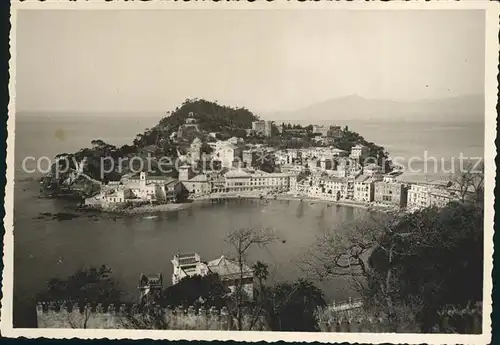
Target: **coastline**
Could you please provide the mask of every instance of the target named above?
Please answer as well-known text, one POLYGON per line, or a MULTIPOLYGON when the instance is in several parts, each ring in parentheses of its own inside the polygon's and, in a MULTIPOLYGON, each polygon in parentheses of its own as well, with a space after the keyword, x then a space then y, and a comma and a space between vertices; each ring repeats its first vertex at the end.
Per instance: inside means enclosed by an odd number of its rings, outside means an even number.
POLYGON ((334 205, 352 207, 365 209, 369 209, 375 206, 360 202, 350 201, 341 200, 343 201, 335 201, 323 199, 307 197, 294 196, 287 193, 282 194, 270 195, 261 195, 257 193, 219 193, 205 196, 201 196, 193 199, 193 202, 210 200, 225 199, 262 199, 269 200, 292 201, 299 201, 313 203, 317 202, 326 204, 330 205, 334 205))
POLYGON ((377 210, 382 211, 391 209, 390 206, 352 201, 343 200, 337 201, 308 197, 303 197, 291 195, 286 193, 271 195, 263 195, 256 193, 218 193, 213 194, 189 198, 190 202, 184 203, 173 203, 154 205, 142 205, 130 208, 118 207, 92 208, 87 209, 107 214, 136 215, 179 211, 189 209, 192 205, 214 200, 248 199, 286 201, 295 201, 313 204, 316 203, 346 207, 350 207, 367 210, 377 210))

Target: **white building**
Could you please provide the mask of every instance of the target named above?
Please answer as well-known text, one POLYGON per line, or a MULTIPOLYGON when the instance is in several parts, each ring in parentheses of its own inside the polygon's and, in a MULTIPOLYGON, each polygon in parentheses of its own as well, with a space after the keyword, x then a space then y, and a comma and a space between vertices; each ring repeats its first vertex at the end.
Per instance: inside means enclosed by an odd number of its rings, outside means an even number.
POLYGON ((407 208, 411 210, 421 209, 430 206, 430 186, 426 184, 411 184, 410 189, 409 187, 408 193, 407 208))
POLYGON ((202 142, 198 137, 196 137, 191 144, 189 148, 189 155, 191 159, 192 162, 194 162, 198 160, 200 160, 201 156, 202 142))
POLYGON ((363 167, 363 174, 367 176, 376 177, 382 179, 382 168, 376 164, 372 163, 373 164, 369 164, 363 167))
POLYGON ((260 192, 283 191, 288 191, 290 184, 290 177, 293 175, 281 173, 268 173, 260 171, 253 173, 248 172, 244 170, 233 170, 228 172, 224 175, 225 179, 225 187, 227 192, 260 192))
POLYGON ((128 177, 124 177, 121 182, 109 184, 101 187, 101 192, 96 196, 87 200, 85 204, 95 204, 102 203, 106 204, 132 202, 148 201, 163 202, 169 202, 175 200, 175 188, 178 181, 168 176, 148 176, 146 172, 141 172, 138 176, 128 177))
POLYGON ((206 263, 202 262, 200 256, 196 253, 177 253, 171 261, 173 267, 172 282, 173 285, 177 284, 183 278, 197 275, 204 276, 209 273, 208 267, 206 263))
POLYGON ((162 202, 172 201, 175 197, 175 187, 179 181, 169 176, 159 176, 149 175, 145 172, 141 172, 138 176, 131 177, 124 185, 125 187, 130 189, 134 197, 139 199, 153 201, 164 201, 162 202))
POLYGON ((258 134, 268 137, 270 137, 272 133, 272 128, 273 122, 271 121, 256 121, 252 122, 252 131, 258 134))
POLYGON ((368 203, 374 201, 374 182, 373 177, 365 175, 361 175, 354 179, 354 193, 353 198, 355 201, 364 202, 368 203))
POLYGON ((174 256, 172 261, 173 269, 172 281, 173 285, 178 284, 184 277, 191 277, 196 275, 203 276, 213 273, 218 275, 223 285, 234 293, 241 279, 244 294, 248 300, 253 300, 254 282, 254 271, 244 263, 241 271, 237 262, 230 260, 223 255, 219 258, 208 262, 203 262, 197 253, 187 253, 183 254, 179 253, 174 256), (243 279, 240 278, 243 274, 243 279))
POLYGON ((307 191, 308 196, 316 198, 320 198, 326 200, 336 201, 341 199, 345 199, 347 195, 347 179, 343 178, 331 177, 322 177, 316 180, 312 179, 309 183, 309 187, 307 191))
POLYGON ((441 207, 445 207, 446 206, 451 202, 456 201, 460 201, 460 197, 458 192, 456 191, 440 187, 442 188, 433 188, 430 193, 429 197, 431 206, 441 207))
POLYGON ((431 206, 442 207, 446 206, 449 202, 456 201, 460 201, 460 194, 450 186, 449 186, 447 182, 439 181, 436 182, 413 184, 412 183, 408 191, 408 209, 415 210, 431 206))
POLYGON ((220 147, 217 147, 214 153, 214 159, 215 159, 221 162, 222 167, 231 168, 236 158, 241 159, 241 154, 242 150, 235 145, 228 142, 224 142, 220 147))
POLYGON ((357 144, 351 148, 351 152, 350 157, 354 159, 358 160, 366 156, 368 152, 368 148, 360 144, 357 144))
POLYGON ((322 137, 328 137, 329 127, 322 125, 313 125, 312 133, 317 134, 321 134, 322 137))
POLYGON ((207 267, 210 272, 218 274, 219 277, 224 286, 234 293, 239 282, 241 280, 242 289, 244 294, 243 298, 251 300, 253 299, 254 287, 254 271, 244 263, 241 271, 237 262, 228 259, 223 255, 219 258, 208 262, 207 267), (243 279, 241 279, 241 274, 243 275, 243 279))
POLYGON ((297 175, 305 171, 305 167, 303 165, 293 164, 284 164, 286 165, 281 165, 280 168, 281 172, 286 174, 293 175, 297 175))
POLYGON ((195 195, 206 195, 210 193, 211 193, 211 187, 208 176, 205 174, 199 174, 187 180, 182 181, 182 183, 189 193, 195 195))

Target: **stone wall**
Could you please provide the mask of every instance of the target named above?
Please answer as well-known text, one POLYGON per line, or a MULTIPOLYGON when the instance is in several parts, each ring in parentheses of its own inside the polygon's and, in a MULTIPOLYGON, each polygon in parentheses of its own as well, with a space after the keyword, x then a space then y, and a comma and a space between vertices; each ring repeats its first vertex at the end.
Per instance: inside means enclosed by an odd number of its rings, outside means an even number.
MULTIPOLYGON (((130 305, 122 304, 118 307, 112 304, 105 306, 101 304, 87 304, 86 306, 70 305, 64 302, 60 303, 54 302, 50 303, 37 303, 37 328, 76 328, 99 329, 131 329, 136 328, 140 325, 151 326, 150 322, 144 323, 144 314, 137 305, 130 305)), ((155 314, 159 316, 161 323, 166 329, 179 330, 235 330, 237 322, 234 317, 230 316, 228 311, 225 307, 220 310, 213 308, 207 310, 202 308, 197 310, 192 306, 186 309, 178 307, 174 309, 168 308, 162 308, 158 306, 155 314)), ((243 330, 268 330, 262 319, 251 321, 249 316, 244 316, 243 330)))
MULTIPOLYGON (((336 310, 332 308, 326 308, 319 311, 317 315, 320 331, 325 332, 368 332, 372 333, 389 332, 413 333, 420 328, 415 324, 410 323, 406 320, 406 324, 391 325, 386 318, 380 317, 374 317, 367 312, 362 307, 342 310, 336 310)), ((478 334, 482 333, 482 308, 479 304, 471 308, 457 309, 449 309, 438 314, 439 323, 434 326, 432 330, 433 333, 450 333, 473 334, 478 334)))

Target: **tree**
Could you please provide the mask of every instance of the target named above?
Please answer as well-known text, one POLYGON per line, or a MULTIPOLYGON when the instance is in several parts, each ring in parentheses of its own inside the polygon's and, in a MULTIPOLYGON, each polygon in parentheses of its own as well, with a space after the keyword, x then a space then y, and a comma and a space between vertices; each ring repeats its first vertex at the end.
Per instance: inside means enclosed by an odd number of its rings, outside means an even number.
POLYGON ((236 318, 238 330, 243 330, 243 315, 245 304, 245 295, 243 283, 244 277, 244 268, 249 251, 255 247, 264 247, 276 240, 276 238, 268 229, 256 230, 249 228, 241 228, 228 234, 226 238, 226 243, 230 245, 236 254, 236 258, 239 269, 239 279, 236 280, 236 285, 234 293, 234 304, 231 309, 236 318))
POLYGON ((119 303, 121 292, 116 281, 110 276, 112 272, 110 268, 103 265, 98 268, 92 266, 88 268, 82 268, 76 271, 75 273, 64 280, 57 278, 49 279, 46 289, 36 295, 37 301, 53 302, 62 300, 72 304, 73 308, 83 306, 83 316, 81 320, 73 320, 72 314, 68 314, 68 322, 72 328, 86 328, 88 320, 90 316, 90 309, 88 303, 119 303))
POLYGON ((321 307, 326 305, 323 292, 313 284, 310 280, 304 279, 299 279, 292 283, 280 283, 271 289, 269 298, 271 302, 270 317, 270 324, 272 329, 276 331, 318 331, 318 323, 316 317, 316 311, 321 307))
POLYGON ((321 279, 337 276, 344 276, 350 279, 364 299, 364 305, 367 310, 388 320, 390 327, 387 331, 430 331, 439 320, 437 315, 451 305, 463 308, 482 299, 482 285, 469 282, 482 282, 482 272, 483 262, 482 253, 483 213, 481 205, 457 203, 452 203, 441 209, 433 207, 424 209, 413 213, 393 213, 371 212, 363 219, 346 225, 341 231, 337 230, 329 232, 319 239, 318 243, 309 254, 310 258, 304 261, 306 269, 321 279))
POLYGON ((262 261, 257 261, 252 267, 254 274, 255 278, 257 278, 259 285, 259 290, 261 297, 264 293, 264 289, 265 287, 264 285, 264 281, 267 280, 268 274, 269 276, 268 266, 267 264, 260 262, 262 261))
POLYGON ((460 171, 452 176, 451 179, 452 183, 454 183, 459 192, 460 201, 463 202, 467 201, 468 199, 474 202, 482 202, 484 198, 484 162, 481 161, 477 164, 469 163, 463 170, 460 166, 460 171), (469 198, 470 195, 473 198, 469 198))
POLYGON ((213 306, 220 309, 227 304, 228 296, 230 292, 222 283, 218 275, 213 273, 205 276, 194 275, 186 277, 180 280, 177 284, 170 286, 164 290, 162 304, 174 307, 182 306, 186 308, 193 305, 197 309, 203 305, 205 308, 213 306))

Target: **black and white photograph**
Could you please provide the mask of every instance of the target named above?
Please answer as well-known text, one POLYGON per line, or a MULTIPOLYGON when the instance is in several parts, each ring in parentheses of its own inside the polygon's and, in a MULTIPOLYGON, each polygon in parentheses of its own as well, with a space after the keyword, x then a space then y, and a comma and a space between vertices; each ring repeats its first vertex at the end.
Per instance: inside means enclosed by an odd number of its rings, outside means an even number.
POLYGON ((250 4, 163 3, 159 6, 127 2, 75 5, 51 1, 14 4, 11 39, 11 98, 8 145, 2 319, 2 334, 17 336, 182 339, 278 340, 414 343, 486 343, 490 342, 496 121, 498 5, 493 3, 448 3, 400 6, 367 6, 339 3, 293 5, 288 3, 250 4))

